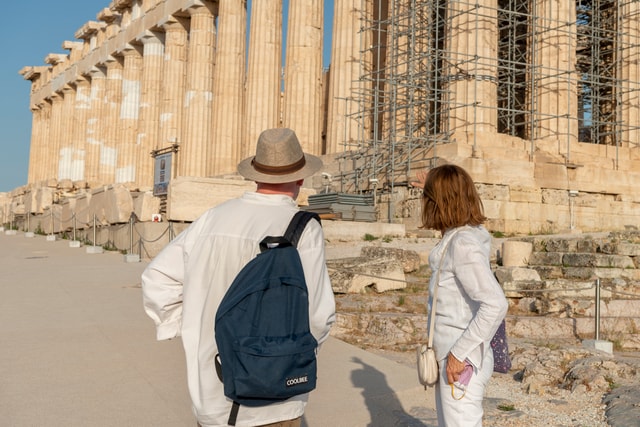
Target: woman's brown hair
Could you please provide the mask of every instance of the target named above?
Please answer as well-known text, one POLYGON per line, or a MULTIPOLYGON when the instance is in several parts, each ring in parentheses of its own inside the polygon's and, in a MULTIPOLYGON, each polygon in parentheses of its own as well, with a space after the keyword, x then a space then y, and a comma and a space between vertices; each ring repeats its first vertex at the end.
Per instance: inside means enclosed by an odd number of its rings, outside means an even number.
POLYGON ((433 229, 444 232, 449 229, 466 225, 480 225, 487 219, 484 215, 482 202, 471 177, 464 169, 456 165, 447 164, 436 167, 428 172, 423 190, 422 205, 422 228, 433 229))

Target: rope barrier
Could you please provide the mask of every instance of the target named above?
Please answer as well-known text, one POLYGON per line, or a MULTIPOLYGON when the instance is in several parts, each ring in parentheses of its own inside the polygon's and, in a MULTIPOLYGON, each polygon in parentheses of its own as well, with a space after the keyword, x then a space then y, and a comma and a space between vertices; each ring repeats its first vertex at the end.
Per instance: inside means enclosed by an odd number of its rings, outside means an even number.
POLYGON ((136 233, 144 243, 153 243, 159 241, 163 236, 169 232, 170 228, 169 226, 155 239, 145 239, 143 235, 140 232, 134 224, 134 229, 136 233))

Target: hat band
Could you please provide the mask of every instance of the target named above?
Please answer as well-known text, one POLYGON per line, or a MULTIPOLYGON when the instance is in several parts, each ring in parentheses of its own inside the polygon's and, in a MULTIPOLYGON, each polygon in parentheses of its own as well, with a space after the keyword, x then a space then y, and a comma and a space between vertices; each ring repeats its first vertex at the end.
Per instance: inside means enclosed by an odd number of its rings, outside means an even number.
POLYGON ((271 166, 262 164, 258 162, 254 158, 251 163, 255 170, 258 172, 270 175, 284 175, 298 171, 304 167, 307 161, 304 156, 299 160, 293 164, 282 166, 271 166))

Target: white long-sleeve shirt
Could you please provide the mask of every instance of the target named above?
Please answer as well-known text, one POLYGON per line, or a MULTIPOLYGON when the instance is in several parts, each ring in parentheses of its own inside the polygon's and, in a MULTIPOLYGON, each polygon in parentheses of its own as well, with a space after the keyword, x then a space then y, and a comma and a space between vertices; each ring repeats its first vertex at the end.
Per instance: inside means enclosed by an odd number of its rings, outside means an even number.
POLYGON ((438 360, 444 359, 450 351, 460 362, 467 359, 478 369, 482 369, 484 355, 490 348, 490 341, 506 314, 508 306, 504 293, 491 270, 489 258, 491 246, 491 236, 483 226, 465 226, 447 231, 438 245, 430 252, 429 259, 432 275, 429 288, 429 312, 431 312, 432 298, 436 284, 436 274, 442 256, 445 256, 440 272, 439 287, 437 293, 436 311, 433 346, 438 360))
MULTIPOLYGON (((259 253, 259 242, 267 235, 281 236, 297 210, 294 200, 285 195, 268 195, 250 192, 237 199, 231 200, 206 212, 159 253, 144 271, 142 277, 143 298, 145 311, 155 322, 157 329, 157 340, 163 340, 181 336, 185 352, 189 390, 198 422, 204 426, 226 426, 232 403, 223 393, 223 385, 215 373, 214 360, 217 350, 214 334, 214 322, 217 309, 226 291, 241 268, 259 253)), ((326 265, 323 232, 317 221, 309 221, 299 241, 298 248, 308 289, 310 325, 312 334, 320 344, 328 337, 330 328, 335 319, 335 302, 326 265)), ((237 420, 237 426, 250 426, 297 418, 303 414, 308 395, 304 394, 279 403, 257 408, 241 406, 237 420)))

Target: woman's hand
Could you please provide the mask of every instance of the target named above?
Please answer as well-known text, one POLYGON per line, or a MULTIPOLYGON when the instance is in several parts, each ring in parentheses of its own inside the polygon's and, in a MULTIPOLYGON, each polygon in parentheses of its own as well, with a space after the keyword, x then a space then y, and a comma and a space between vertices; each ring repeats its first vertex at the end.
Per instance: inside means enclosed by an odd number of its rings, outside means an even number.
POLYGON ((419 171, 416 174, 416 178, 417 179, 409 181, 411 185, 418 188, 423 189, 425 184, 428 171, 427 169, 424 169, 419 171))
POLYGON ((460 361, 450 352, 447 357, 446 371, 448 383, 452 384, 457 381, 460 375, 465 367, 465 363, 460 361))

